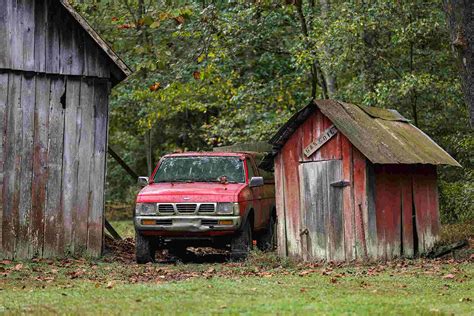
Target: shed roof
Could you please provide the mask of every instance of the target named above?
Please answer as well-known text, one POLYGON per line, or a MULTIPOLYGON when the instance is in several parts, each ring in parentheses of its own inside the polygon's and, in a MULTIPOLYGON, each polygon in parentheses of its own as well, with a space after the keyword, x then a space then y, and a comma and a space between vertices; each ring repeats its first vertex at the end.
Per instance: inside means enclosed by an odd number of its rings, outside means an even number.
POLYGON ((422 131, 413 125, 405 118, 395 110, 391 110, 372 107, 359 106, 334 100, 315 100, 291 117, 269 141, 274 147, 275 152, 279 151, 297 128, 318 108, 326 116, 331 120, 338 130, 348 138, 351 143, 373 163, 384 164, 424 164, 461 166, 460 164, 422 131))
POLYGON ((70 5, 68 0, 58 0, 62 5, 80 25, 84 29, 111 60, 117 67, 119 71, 112 72, 112 74, 115 78, 114 79, 118 82, 123 80, 133 72, 131 70, 125 63, 111 48, 100 36, 89 24, 74 8, 70 5))

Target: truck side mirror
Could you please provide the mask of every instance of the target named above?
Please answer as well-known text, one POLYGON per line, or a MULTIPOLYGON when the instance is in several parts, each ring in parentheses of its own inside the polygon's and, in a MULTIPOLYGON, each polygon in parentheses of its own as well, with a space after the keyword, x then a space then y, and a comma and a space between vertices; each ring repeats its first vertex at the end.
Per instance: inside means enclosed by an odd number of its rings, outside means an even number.
POLYGON ((142 177, 138 177, 138 184, 143 187, 148 185, 149 183, 149 178, 144 176, 140 176, 142 177))
POLYGON ((249 184, 249 187, 257 187, 262 186, 264 185, 264 181, 263 177, 252 177, 249 184))

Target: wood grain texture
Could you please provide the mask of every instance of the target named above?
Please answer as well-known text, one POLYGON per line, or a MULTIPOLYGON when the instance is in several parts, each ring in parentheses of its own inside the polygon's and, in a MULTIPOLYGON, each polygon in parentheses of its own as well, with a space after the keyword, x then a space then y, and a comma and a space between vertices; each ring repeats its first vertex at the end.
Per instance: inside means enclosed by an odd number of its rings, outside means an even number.
POLYGON ((60 256, 64 254, 64 236, 62 226, 63 220, 62 193, 62 168, 64 117, 64 110, 60 102, 61 97, 65 92, 65 83, 63 78, 53 78, 51 82, 50 98, 49 105, 48 162, 47 166, 48 172, 45 214, 43 257, 50 257, 60 256))
POLYGON ((104 202, 106 161, 107 141, 108 98, 108 85, 105 81, 101 83, 96 81, 94 88, 94 115, 93 120, 94 124, 93 153, 91 164, 90 177, 90 182, 91 202, 88 219, 88 228, 87 251, 90 256, 100 256, 102 252, 102 245, 104 221, 104 202))
POLYGON ((45 1, 35 1, 34 34, 34 69, 38 72, 46 72, 46 44, 48 24, 48 1, 44 0, 45 1))
POLYGON ((80 104, 81 80, 73 79, 67 79, 65 103, 64 142, 62 178, 63 185, 62 194, 64 215, 63 220, 64 237, 66 248, 72 253, 76 253, 75 244, 75 228, 79 221, 77 217, 78 207, 77 188, 78 182, 79 149, 80 135, 81 113, 80 104))
POLYGON ((10 34, 10 30, 8 26, 11 22, 11 15, 10 13, 12 9, 12 1, 8 0, 0 0, 0 7, 2 8, 0 11, 0 68, 7 69, 11 67, 10 42, 11 35, 10 34))
POLYGON ((277 223, 277 251, 280 257, 287 257, 287 249, 286 226, 286 219, 285 198, 286 190, 284 180, 284 171, 283 169, 284 165, 282 161, 282 157, 280 154, 275 157, 275 170, 274 174, 275 180, 275 197, 276 201, 277 223))
POLYGON ((344 240, 346 261, 350 261, 356 259, 355 243, 354 228, 355 223, 354 220, 354 213, 355 209, 354 202, 354 184, 352 154, 352 146, 348 140, 344 135, 341 135, 341 144, 342 166, 342 179, 349 181, 350 185, 343 188, 343 209, 344 231, 344 240))
POLYGON ((18 219, 19 189, 19 169, 21 162, 20 148, 21 140, 21 91, 21 87, 22 77, 14 74, 10 74, 8 85, 8 103, 6 111, 7 120, 5 136, 4 171, 3 196, 4 205, 3 214, 3 225, 2 234, 3 250, 5 255, 10 258, 14 258, 15 254, 16 238, 18 230, 18 219))
POLYGON ((8 81, 9 77, 8 73, 0 73, 0 258, 4 257, 2 247, 3 214, 3 205, 4 201, 3 197, 4 175, 5 148, 6 132, 7 117, 8 97, 8 81))
POLYGON ((23 49, 22 47, 23 56, 22 69, 30 71, 35 70, 35 49, 34 51, 35 43, 35 5, 37 1, 33 0, 16 0, 20 3, 21 2, 23 7, 22 12, 23 13, 22 20, 22 26, 21 30, 22 34, 22 41, 23 49))
POLYGON ((36 81, 34 77, 23 77, 22 80, 21 102, 22 120, 21 128, 22 138, 19 142, 21 150, 21 163, 19 177, 20 181, 19 190, 20 197, 19 206, 19 223, 16 246, 16 251, 19 258, 32 258, 29 252, 30 226, 32 207, 32 197, 31 193, 32 185, 33 163, 34 112, 35 106, 35 87, 36 81))
POLYGON ((32 211, 30 223, 29 252, 33 256, 43 257, 44 228, 44 215, 46 199, 46 188, 48 176, 47 166, 48 162, 48 142, 49 116, 50 84, 50 79, 44 75, 36 77, 36 104, 34 112, 34 142, 32 188, 32 211))
POLYGON ((88 229, 88 220, 91 204, 90 179, 91 165, 93 157, 93 147, 94 125, 93 119, 94 111, 94 86, 92 81, 81 81, 81 94, 80 125, 79 148, 78 150, 79 156, 77 198, 78 205, 77 210, 77 221, 75 224, 75 245, 76 251, 85 252, 87 247, 88 229))

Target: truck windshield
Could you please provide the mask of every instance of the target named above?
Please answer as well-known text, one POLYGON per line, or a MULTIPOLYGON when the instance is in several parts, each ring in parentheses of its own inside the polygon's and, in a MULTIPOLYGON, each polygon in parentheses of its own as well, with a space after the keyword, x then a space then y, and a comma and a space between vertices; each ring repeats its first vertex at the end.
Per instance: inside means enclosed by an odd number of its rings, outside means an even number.
POLYGON ((227 181, 232 183, 244 183, 245 181, 243 162, 239 157, 227 156, 228 157, 206 156, 196 156, 194 157, 176 157, 164 158, 161 163, 154 178, 154 182, 220 182, 220 178, 223 176, 227 177, 227 181))

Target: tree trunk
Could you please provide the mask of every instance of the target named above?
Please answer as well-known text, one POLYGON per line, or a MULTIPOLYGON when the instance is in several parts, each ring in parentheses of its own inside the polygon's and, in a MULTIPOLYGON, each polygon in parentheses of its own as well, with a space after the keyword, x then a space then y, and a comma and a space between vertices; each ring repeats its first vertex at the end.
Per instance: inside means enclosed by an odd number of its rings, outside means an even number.
POLYGON ((444 7, 450 32, 451 45, 455 54, 459 61, 459 65, 462 82, 462 87, 466 104, 470 109, 470 120, 471 128, 474 128, 474 55, 474 3, 470 0, 444 0, 444 7))
MULTIPOLYGON (((311 66, 311 79, 312 89, 311 96, 314 100, 317 94, 317 87, 318 83, 321 86, 322 90, 321 94, 323 99, 327 99, 328 97, 327 86, 325 77, 320 66, 319 62, 315 56, 313 62, 311 66)), ((295 3, 297 13, 300 21, 301 27, 302 32, 307 41, 309 40, 309 35, 308 24, 305 17, 303 10, 303 5, 302 0, 296 0, 295 3)))
MULTIPOLYGON (((334 74, 329 71, 324 71, 324 74, 329 98, 331 98, 335 95, 336 91, 336 78, 334 74)), ((330 0, 320 0, 321 12, 321 17, 323 21, 327 20, 330 8, 330 0)), ((331 52, 330 48, 326 45, 324 47, 325 54, 329 57, 331 57, 331 52)), ((327 23, 325 22, 326 27, 327 23)))

